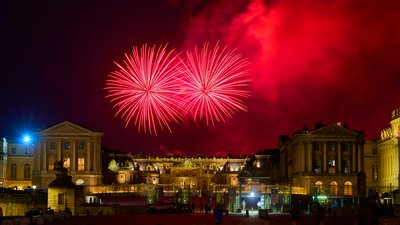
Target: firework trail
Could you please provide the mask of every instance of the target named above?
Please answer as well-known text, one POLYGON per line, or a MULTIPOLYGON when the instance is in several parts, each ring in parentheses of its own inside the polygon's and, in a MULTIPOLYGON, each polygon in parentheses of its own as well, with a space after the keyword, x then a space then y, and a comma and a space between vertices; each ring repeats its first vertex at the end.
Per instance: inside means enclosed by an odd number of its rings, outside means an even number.
POLYGON ((178 55, 175 50, 167 51, 165 46, 154 46, 150 48, 145 44, 140 49, 134 47, 131 55, 125 54, 125 58, 123 65, 114 62, 119 70, 112 72, 108 77, 105 88, 108 93, 106 98, 110 98, 110 102, 114 103, 114 107, 118 109, 115 115, 120 115, 125 121, 126 128, 132 119, 139 132, 143 129, 145 133, 148 132, 157 135, 157 130, 166 128, 172 133, 170 125, 173 122, 179 123, 182 119, 182 114, 180 108, 181 104, 177 95, 181 87, 180 79, 178 79, 181 69, 177 69, 181 64, 178 55))
POLYGON ((232 118, 233 114, 238 111, 247 111, 247 107, 243 103, 242 99, 250 96, 250 91, 248 89, 250 85, 249 72, 248 68, 249 62, 233 50, 227 50, 227 47, 221 48, 216 44, 213 49, 209 49, 207 42, 200 51, 195 47, 194 52, 188 51, 186 54, 186 59, 182 61, 185 68, 182 72, 185 87, 183 99, 186 112, 191 114, 195 121, 204 118, 208 127, 210 123, 214 126, 216 122, 224 121, 228 118, 232 118))

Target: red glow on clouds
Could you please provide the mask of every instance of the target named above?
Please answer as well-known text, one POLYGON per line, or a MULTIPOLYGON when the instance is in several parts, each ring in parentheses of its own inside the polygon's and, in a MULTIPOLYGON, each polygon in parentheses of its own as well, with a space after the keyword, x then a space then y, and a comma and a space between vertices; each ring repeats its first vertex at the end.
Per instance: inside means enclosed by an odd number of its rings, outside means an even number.
POLYGON ((289 134, 305 124, 311 126, 317 122, 331 123, 339 121, 349 124, 350 129, 364 130, 369 138, 377 137, 380 130, 388 124, 391 110, 399 106, 400 102, 399 97, 385 92, 385 88, 398 89, 400 73, 400 41, 400 25, 399 21, 400 9, 400 2, 371 0, 363 1, 354 0, 348 1, 293 1, 285 0, 267 1, 255 0, 246 2, 245 1, 216 1, 203 5, 196 2, 189 8, 197 10, 190 11, 187 22, 182 26, 186 33, 186 40, 182 48, 204 41, 219 41, 235 47, 251 60, 254 70, 252 74, 252 96, 249 100, 249 112, 228 126, 216 132, 212 143, 216 146, 225 146, 229 143, 240 143, 235 146, 241 151, 275 147, 279 134, 289 134))

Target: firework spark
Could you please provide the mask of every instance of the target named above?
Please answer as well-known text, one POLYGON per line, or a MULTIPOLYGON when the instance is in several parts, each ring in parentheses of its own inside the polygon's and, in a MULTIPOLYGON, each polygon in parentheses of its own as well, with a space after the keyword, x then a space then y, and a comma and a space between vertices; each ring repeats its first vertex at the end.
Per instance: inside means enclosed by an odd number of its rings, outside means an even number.
POLYGON ((193 116, 194 120, 205 119, 207 126, 211 123, 214 127, 215 122, 226 121, 227 118, 231 118, 237 111, 247 111, 247 107, 243 103, 243 98, 249 97, 251 91, 247 90, 250 84, 248 64, 249 66, 249 61, 233 50, 227 50, 228 47, 220 48, 218 44, 211 50, 206 42, 201 50, 194 48, 194 53, 189 50, 186 54, 186 59, 183 63, 185 67, 183 79, 186 87, 184 94, 183 100, 186 110, 193 116))
POLYGON ((178 79, 180 63, 179 57, 175 50, 167 51, 165 46, 154 47, 149 47, 145 44, 140 49, 134 47, 131 55, 125 54, 124 66, 114 62, 119 69, 111 73, 107 79, 105 88, 108 92, 107 98, 110 98, 110 102, 114 103, 114 107, 118 108, 116 115, 120 115, 125 121, 126 128, 132 119, 138 128, 139 133, 142 129, 146 132, 157 135, 157 130, 166 128, 172 133, 170 124, 173 122, 179 123, 182 119, 182 114, 179 107, 180 103, 179 98, 176 97, 181 87, 181 81, 178 79))

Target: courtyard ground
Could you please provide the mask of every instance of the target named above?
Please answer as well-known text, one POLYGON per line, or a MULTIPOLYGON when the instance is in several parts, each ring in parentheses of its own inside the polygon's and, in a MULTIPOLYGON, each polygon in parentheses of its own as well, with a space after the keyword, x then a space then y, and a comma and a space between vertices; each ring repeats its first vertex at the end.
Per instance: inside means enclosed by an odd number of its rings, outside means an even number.
MULTIPOLYGON (((81 216, 73 217, 67 220, 56 221, 50 225, 121 225, 159 225, 157 224, 166 225, 211 225, 215 224, 214 218, 212 214, 207 215, 195 213, 186 215, 182 214, 139 214, 129 215, 107 216, 81 216)), ((231 214, 228 216, 224 215, 221 225, 245 225, 249 224, 254 225, 291 225, 291 218, 289 214, 272 214, 267 218, 260 219, 255 213, 246 218, 244 214, 231 214)), ((351 217, 326 217, 323 225, 331 225, 336 224, 345 225, 354 225, 353 221, 351 217)), ((300 225, 314 225, 312 215, 303 215, 300 219, 300 225)))

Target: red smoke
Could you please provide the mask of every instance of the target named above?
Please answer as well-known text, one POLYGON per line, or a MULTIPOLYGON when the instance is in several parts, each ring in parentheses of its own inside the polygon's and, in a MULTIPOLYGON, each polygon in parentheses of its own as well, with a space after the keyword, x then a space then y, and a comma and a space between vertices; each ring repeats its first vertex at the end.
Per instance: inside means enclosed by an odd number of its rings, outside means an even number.
POLYGON ((275 147, 280 134, 289 134, 305 124, 311 126, 316 122, 330 123, 340 121, 348 123, 351 129, 364 130, 369 138, 377 137, 381 129, 388 126, 391 110, 400 106, 400 96, 397 91, 400 78, 400 1, 362 0, 338 1, 309 1, 305 0, 295 1, 284 0, 268 1, 254 0, 248 2, 227 0, 223 1, 198 2, 186 6, 189 11, 186 22, 182 26, 186 36, 182 49, 201 44, 205 41, 214 42, 220 41, 224 44, 236 48, 252 61, 253 73, 252 96, 249 101, 249 112, 241 114, 240 118, 210 132, 207 142, 197 143, 222 149, 253 152, 266 147, 275 147))

